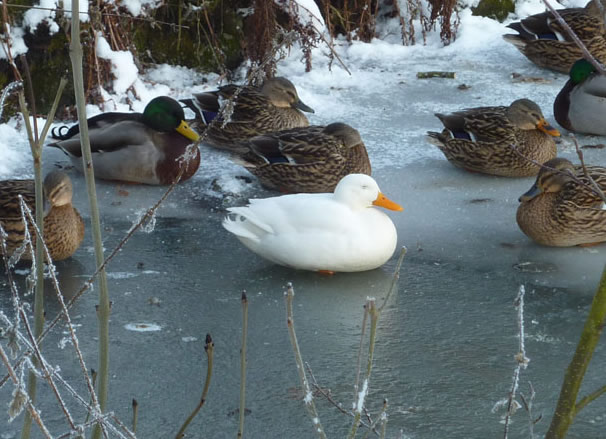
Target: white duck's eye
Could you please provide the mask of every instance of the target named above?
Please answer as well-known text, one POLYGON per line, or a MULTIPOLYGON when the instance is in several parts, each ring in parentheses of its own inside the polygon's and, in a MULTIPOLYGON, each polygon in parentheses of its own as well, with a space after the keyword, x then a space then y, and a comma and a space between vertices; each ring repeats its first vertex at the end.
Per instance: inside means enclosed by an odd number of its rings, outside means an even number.
POLYGON ((365 190, 369 188, 368 187, 367 185, 362 185, 361 188, 365 190))

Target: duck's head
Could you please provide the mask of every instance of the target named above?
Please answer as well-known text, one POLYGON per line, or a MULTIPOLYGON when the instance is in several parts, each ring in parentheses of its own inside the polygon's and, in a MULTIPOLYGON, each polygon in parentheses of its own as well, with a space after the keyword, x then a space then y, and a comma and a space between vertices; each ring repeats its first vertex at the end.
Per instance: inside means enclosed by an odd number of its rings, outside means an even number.
POLYGON ((570 79, 575 85, 579 85, 585 81, 596 72, 595 66, 585 59, 580 59, 575 62, 571 68, 569 73, 570 79))
POLYGON ((143 120, 146 125, 158 131, 165 132, 169 132, 176 131, 187 138, 193 141, 197 141, 199 137, 197 133, 191 129, 185 121, 185 117, 184 112, 180 104, 175 100, 166 96, 161 96, 153 99, 146 106, 143 113, 143 120))
POLYGON ((323 131, 324 133, 340 139, 346 147, 353 147, 363 143, 360 135, 358 131, 349 125, 341 122, 337 122, 328 125, 324 127, 323 131))
POLYGON ((518 99, 511 104, 506 111, 507 118, 517 127, 522 130, 533 130, 537 129, 552 136, 560 136, 559 131, 550 125, 545 119, 539 106, 534 102, 528 99, 518 99))
POLYGON ((520 202, 530 201, 537 196, 544 193, 554 193, 559 192, 563 188, 565 184, 573 180, 574 166, 569 160, 562 158, 554 158, 544 163, 541 168, 534 184, 530 189, 519 198, 520 202))
POLYGON ((371 177, 365 174, 349 174, 341 179, 335 188, 334 195, 338 200, 343 202, 354 208, 365 208, 373 206, 379 206, 390 210, 399 211, 404 210, 401 206, 385 197, 381 192, 375 180, 371 177))
POLYGON ((266 80, 263 85, 261 91, 276 107, 283 108, 293 108, 310 113, 314 113, 313 109, 302 102, 298 96, 297 91, 293 83, 284 77, 275 77, 266 80))
POLYGON ((70 204, 72 200, 73 190, 71 180, 68 175, 60 171, 51 171, 45 178, 43 184, 43 190, 45 199, 52 207, 56 207, 70 204))

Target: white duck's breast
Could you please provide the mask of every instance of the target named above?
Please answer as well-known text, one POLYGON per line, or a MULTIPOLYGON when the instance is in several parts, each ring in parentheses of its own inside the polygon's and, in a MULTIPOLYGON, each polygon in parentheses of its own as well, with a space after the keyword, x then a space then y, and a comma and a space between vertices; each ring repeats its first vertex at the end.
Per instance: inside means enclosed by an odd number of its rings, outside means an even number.
POLYGON ((348 271, 362 271, 377 268, 391 257, 396 247, 397 235, 395 227, 387 215, 375 208, 367 208, 356 211, 341 203, 333 201, 328 194, 310 194, 303 197, 299 194, 295 196, 287 196, 261 200, 251 200, 251 205, 247 208, 254 222, 263 221, 266 227, 248 226, 246 231, 255 233, 257 240, 238 236, 242 243, 258 254, 278 264, 300 269, 313 270, 348 271), (273 230, 272 234, 263 230, 273 230))

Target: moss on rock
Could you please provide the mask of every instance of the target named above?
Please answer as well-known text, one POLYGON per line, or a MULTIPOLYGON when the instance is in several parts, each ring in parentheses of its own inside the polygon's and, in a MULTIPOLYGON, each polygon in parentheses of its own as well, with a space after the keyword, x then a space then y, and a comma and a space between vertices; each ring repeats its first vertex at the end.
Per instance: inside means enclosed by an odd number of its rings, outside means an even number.
POLYGON ((512 0, 481 0, 476 8, 472 8, 473 15, 487 17, 495 19, 502 21, 506 19, 509 13, 514 12, 515 8, 515 2, 512 0))

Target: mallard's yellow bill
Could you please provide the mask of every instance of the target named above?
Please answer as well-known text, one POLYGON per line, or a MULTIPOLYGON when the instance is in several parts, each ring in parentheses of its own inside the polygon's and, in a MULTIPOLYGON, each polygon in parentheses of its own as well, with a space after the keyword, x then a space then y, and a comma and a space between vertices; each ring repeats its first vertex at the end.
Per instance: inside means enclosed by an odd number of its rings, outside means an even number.
POLYGON ((199 136, 195 131, 190 128, 188 124, 184 121, 181 121, 180 125, 175 130, 187 138, 193 141, 198 141, 199 137, 199 136))
POLYGON ((545 119, 541 119, 537 125, 537 129, 555 137, 559 137, 560 136, 560 132, 555 128, 550 125, 545 119))
POLYGON ((372 205, 383 207, 390 210, 398 211, 402 211, 403 207, 396 203, 388 199, 385 195, 380 192, 379 193, 377 197, 373 202, 372 205))

